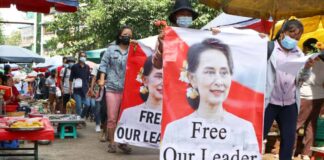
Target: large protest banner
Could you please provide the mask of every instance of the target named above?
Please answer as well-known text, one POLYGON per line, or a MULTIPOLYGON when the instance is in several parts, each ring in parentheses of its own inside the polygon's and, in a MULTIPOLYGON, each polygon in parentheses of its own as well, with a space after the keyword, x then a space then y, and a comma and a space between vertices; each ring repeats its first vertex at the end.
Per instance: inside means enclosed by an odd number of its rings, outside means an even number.
POLYGON ((263 117, 264 107, 264 98, 266 77, 267 39, 263 39, 259 37, 258 33, 251 30, 240 30, 232 28, 223 28, 219 34, 214 35, 209 31, 201 31, 189 29, 175 28, 167 27, 165 33, 163 59, 164 66, 163 71, 164 79, 163 86, 164 88, 162 124, 162 139, 160 155, 160 160, 196 160, 237 159, 261 159, 260 153, 262 144, 263 117))
MULTIPOLYGON (((127 64, 126 68, 125 85, 119 119, 115 135, 115 142, 124 143, 144 147, 155 148, 159 148, 160 144, 160 134, 162 115, 162 90, 163 84, 162 69, 157 69, 152 66, 152 48, 143 44, 141 40, 136 44, 131 44, 129 50, 127 64)), ((153 37, 147 40, 156 41, 156 37, 153 37)))

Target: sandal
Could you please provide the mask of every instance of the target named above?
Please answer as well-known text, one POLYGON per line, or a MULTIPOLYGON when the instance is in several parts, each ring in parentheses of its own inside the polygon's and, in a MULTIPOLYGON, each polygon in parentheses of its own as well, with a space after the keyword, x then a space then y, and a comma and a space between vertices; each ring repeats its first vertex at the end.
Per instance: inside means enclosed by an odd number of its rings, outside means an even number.
POLYGON ((118 148, 124 152, 126 154, 130 154, 132 152, 132 148, 130 147, 126 144, 120 144, 119 143, 118 148))
POLYGON ((110 153, 116 153, 117 152, 116 145, 114 144, 110 144, 109 142, 108 147, 108 148, 107 152, 110 153))

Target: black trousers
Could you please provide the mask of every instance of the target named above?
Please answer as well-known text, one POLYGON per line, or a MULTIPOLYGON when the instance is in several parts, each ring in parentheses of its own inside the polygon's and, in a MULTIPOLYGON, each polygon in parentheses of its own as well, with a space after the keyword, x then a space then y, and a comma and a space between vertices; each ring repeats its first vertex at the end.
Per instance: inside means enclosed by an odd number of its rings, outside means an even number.
POLYGON ((62 107, 63 114, 66 114, 66 104, 69 100, 71 98, 70 94, 63 94, 63 109, 62 107))
POLYGON ((295 104, 284 106, 282 106, 271 104, 268 105, 265 111, 264 128, 264 138, 266 138, 269 131, 272 125, 274 120, 276 120, 278 124, 280 132, 280 137, 281 139, 280 144, 279 159, 282 160, 291 160, 292 158, 295 138, 296 134, 296 129, 298 113, 297 105, 295 102, 295 104))
POLYGON ((100 103, 101 105, 100 110, 100 114, 101 124, 106 124, 107 120, 107 111, 106 102, 107 104, 106 99, 106 91, 104 90, 103 94, 104 92, 104 94, 102 99, 100 103))

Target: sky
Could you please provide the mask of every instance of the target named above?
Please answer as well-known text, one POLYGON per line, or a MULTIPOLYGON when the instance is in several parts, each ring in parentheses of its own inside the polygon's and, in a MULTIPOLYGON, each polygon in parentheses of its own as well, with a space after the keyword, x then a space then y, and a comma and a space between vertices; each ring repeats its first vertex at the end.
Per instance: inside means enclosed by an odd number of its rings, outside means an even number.
MULTIPOLYGON (((17 10, 15 6, 11 6, 11 8, 0 8, 0 18, 1 16, 2 20, 7 21, 24 22, 33 22, 33 20, 26 20, 26 12, 21 12, 17 10)), ((3 34, 6 35, 10 35, 13 31, 18 30, 18 28, 23 26, 25 25, 15 24, 3 24, 3 34)))

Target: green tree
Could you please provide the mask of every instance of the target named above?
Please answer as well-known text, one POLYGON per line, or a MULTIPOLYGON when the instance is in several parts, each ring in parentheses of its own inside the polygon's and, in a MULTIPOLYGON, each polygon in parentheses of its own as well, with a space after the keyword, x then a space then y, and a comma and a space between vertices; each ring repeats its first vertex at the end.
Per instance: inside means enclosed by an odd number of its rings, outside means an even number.
MULTIPOLYGON (((78 12, 72 14, 68 13, 64 14, 59 14, 55 16, 55 20, 49 25, 49 29, 53 31, 57 34, 57 37, 52 39, 47 46, 52 49, 61 44, 62 48, 57 49, 55 53, 62 54, 73 54, 81 50, 87 50, 101 48, 105 47, 110 42, 114 41, 116 33, 121 26, 126 24, 131 26, 133 28, 135 39, 139 39, 158 34, 159 32, 157 28, 152 24, 157 20, 166 20, 172 8, 173 4, 171 0, 80 0, 80 4, 86 4, 81 6, 78 12)), ((213 9, 208 8, 200 4, 196 0, 193 3, 194 8, 200 13, 200 17, 195 21, 194 26, 196 28, 200 28, 216 16, 219 13, 213 9)))
POLYGON ((20 44, 22 40, 21 35, 22 34, 18 31, 14 31, 16 32, 11 33, 11 35, 5 39, 5 44, 10 45, 16 45, 16 46, 20 44))
MULTIPOLYGON (((3 32, 2 23, 0 23, 0 45, 6 44, 5 43, 5 35, 4 37, 3 32)), ((0 22, 2 20, 0 17, 0 22)))

